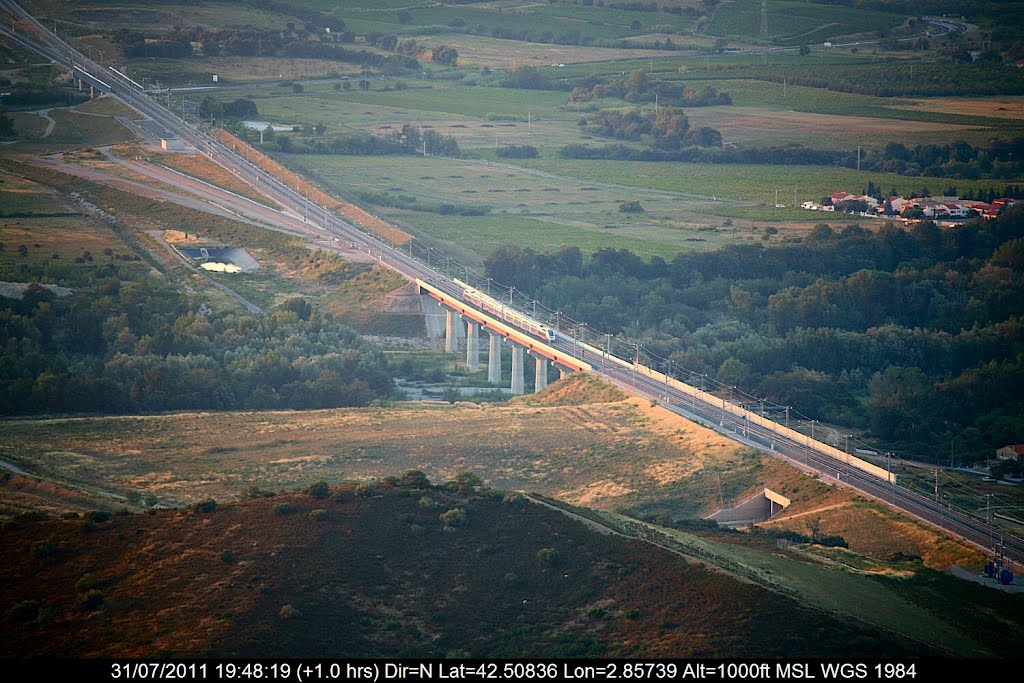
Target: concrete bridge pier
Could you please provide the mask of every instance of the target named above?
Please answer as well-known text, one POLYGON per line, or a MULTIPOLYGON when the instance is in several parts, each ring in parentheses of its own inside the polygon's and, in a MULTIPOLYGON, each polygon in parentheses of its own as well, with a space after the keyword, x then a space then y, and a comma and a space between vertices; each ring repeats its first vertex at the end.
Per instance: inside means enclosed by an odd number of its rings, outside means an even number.
POLYGON ((479 332, 480 326, 478 322, 467 319, 466 343, 467 359, 467 363, 468 369, 472 372, 479 370, 480 364, 479 332))
POLYGON ((525 393, 524 369, 524 347, 518 344, 512 343, 512 368, 511 391, 511 395, 521 395, 525 393))
POLYGON ((448 353, 455 353, 457 349, 456 312, 451 309, 446 309, 445 345, 445 351, 448 353))
POLYGON ((559 372, 559 379, 564 379, 571 374, 572 370, 562 365, 557 365, 559 372))
POLYGON ((489 334, 488 382, 496 385, 501 383, 501 353, 502 337, 492 330, 489 334))
POLYGON ((548 382, 548 359, 538 354, 539 355, 535 355, 535 391, 539 391, 547 386, 548 382))

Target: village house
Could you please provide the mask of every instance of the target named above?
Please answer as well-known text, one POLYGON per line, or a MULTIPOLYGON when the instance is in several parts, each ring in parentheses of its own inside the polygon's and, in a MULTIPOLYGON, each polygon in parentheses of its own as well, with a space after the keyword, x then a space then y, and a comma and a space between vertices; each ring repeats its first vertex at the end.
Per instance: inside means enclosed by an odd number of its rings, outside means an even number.
POLYGON ((1024 444, 1013 444, 1004 446, 996 450, 996 459, 1000 461, 1020 460, 1024 460, 1024 444))
POLYGON ((836 191, 823 199, 821 204, 813 201, 805 201, 800 205, 802 209, 818 211, 836 211, 853 210, 845 208, 862 204, 866 208, 862 215, 879 215, 885 213, 886 207, 891 207, 892 213, 898 216, 908 208, 920 208, 924 218, 939 221, 949 221, 945 226, 956 226, 957 222, 974 218, 978 216, 988 219, 994 218, 1006 208, 1020 202, 1012 198, 997 198, 991 204, 975 200, 962 200, 958 197, 936 196, 906 199, 899 196, 890 196, 882 203, 875 198, 867 195, 836 191))

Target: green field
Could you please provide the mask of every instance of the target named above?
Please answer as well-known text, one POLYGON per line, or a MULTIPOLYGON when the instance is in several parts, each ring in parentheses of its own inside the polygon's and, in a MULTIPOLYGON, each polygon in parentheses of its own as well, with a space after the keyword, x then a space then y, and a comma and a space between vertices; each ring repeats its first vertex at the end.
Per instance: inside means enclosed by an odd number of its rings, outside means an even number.
MULTIPOLYGON (((767 4, 767 26, 769 39, 785 44, 821 42, 837 36, 871 32, 881 28, 888 28, 902 23, 906 16, 833 5, 823 5, 777 0, 770 0, 767 4)), ((725 37, 758 38, 761 32, 761 3, 756 0, 725 0, 715 12, 713 20, 704 28, 708 34, 725 37)))
MULTIPOLYGON (((523 12, 513 8, 495 10, 493 5, 483 8, 471 6, 435 6, 408 9, 411 19, 406 26, 398 22, 397 13, 372 11, 360 12, 348 12, 343 15, 348 25, 358 32, 368 27, 372 30, 385 30, 396 33, 401 33, 415 26, 447 26, 461 19, 469 29, 488 34, 494 27, 507 32, 528 33, 546 43, 575 32, 594 40, 611 40, 639 34, 640 30, 630 28, 631 19, 623 24, 605 20, 604 8, 587 8, 590 20, 531 11, 523 12)), ((670 24, 671 15, 635 12, 636 18, 656 17, 659 24, 670 24)))
POLYGON ((314 155, 292 155, 286 158, 292 165, 306 169, 331 190, 359 199, 361 193, 380 193, 413 198, 427 210, 444 202, 460 207, 489 206, 491 216, 455 216, 382 208, 377 211, 430 236, 458 245, 484 257, 500 244, 515 243, 543 250, 574 244, 588 251, 604 247, 628 248, 647 255, 671 256, 681 250, 714 248, 728 241, 747 240, 751 235, 722 233, 709 229, 707 213, 712 213, 716 203, 705 198, 631 188, 612 179, 589 185, 573 177, 531 172, 509 164, 485 161, 410 157, 362 157, 314 155), (618 207, 626 199, 639 199, 645 211, 640 214, 622 214, 618 207))
POLYGON ((859 192, 871 179, 886 192, 893 188, 905 195, 926 187, 937 193, 954 184, 960 192, 984 188, 1003 188, 1008 181, 984 180, 976 181, 901 175, 816 166, 771 166, 736 164, 651 163, 622 161, 595 161, 536 159, 517 161, 520 165, 553 174, 570 175, 585 182, 612 183, 665 191, 685 195, 754 202, 774 202, 775 190, 790 203, 795 186, 798 201, 816 200, 827 194, 842 190, 859 192))
MULTIPOLYGON (((440 83, 429 84, 416 80, 410 80, 408 89, 399 91, 382 91, 380 82, 374 84, 375 89, 368 92, 353 91, 337 92, 327 85, 313 83, 300 95, 280 90, 256 89, 240 92, 232 89, 228 94, 233 98, 249 94, 253 96, 261 116, 277 117, 302 123, 311 123, 321 120, 329 124, 348 125, 347 117, 362 115, 377 116, 375 111, 358 110, 359 105, 374 105, 414 112, 413 116, 442 113, 458 117, 486 118, 488 114, 522 116, 524 120, 531 110, 548 113, 556 112, 566 101, 565 93, 538 90, 520 90, 500 88, 470 87, 440 83)), ((561 117, 566 118, 570 115, 564 112, 561 117)))
POLYGON ((17 140, 30 140, 39 138, 46 132, 48 125, 48 120, 33 113, 23 112, 14 112, 9 115, 14 121, 14 129, 17 140))
POLYGON ((123 2, 103 3, 101 7, 90 3, 77 3, 84 6, 69 8, 65 2, 55 3, 35 3, 35 5, 52 5, 42 15, 49 15, 76 25, 99 29, 114 29, 120 27, 136 29, 148 29, 155 25, 169 25, 192 23, 202 23, 227 28, 278 28, 289 19, 298 22, 297 18, 275 12, 271 12, 246 4, 227 2, 184 4, 174 3, 154 5, 153 3, 123 2), (119 7, 119 11, 111 11, 112 7, 119 7))
MULTIPOLYGON (((269 87, 226 91, 232 98, 244 93, 253 96, 263 119, 308 127, 323 121, 331 134, 339 129, 358 129, 381 134, 405 124, 437 126, 442 133, 455 136, 464 149, 491 149, 500 144, 532 144, 549 157, 564 145, 588 140, 577 125, 579 105, 568 103, 564 92, 465 86, 416 80, 407 82, 408 89, 336 92, 328 83, 310 83, 302 95, 269 87), (499 121, 500 117, 516 117, 516 122, 499 121)), ((734 104, 686 109, 693 126, 711 126, 721 131, 725 143, 749 146, 778 146, 796 144, 817 149, 847 150, 881 148, 891 141, 910 146, 964 141, 977 146, 988 145, 991 137, 1008 138, 1024 134, 1024 123, 1017 119, 929 110, 914 106, 914 100, 832 92, 817 89, 743 79, 739 80, 709 80, 687 85, 698 89, 709 86, 730 94, 734 104)), ((618 100, 603 100, 598 107, 623 106, 618 100)), ((386 81, 373 84, 378 88, 393 87, 393 83, 386 81)), ((609 140, 595 138, 591 144, 603 144, 609 140)))

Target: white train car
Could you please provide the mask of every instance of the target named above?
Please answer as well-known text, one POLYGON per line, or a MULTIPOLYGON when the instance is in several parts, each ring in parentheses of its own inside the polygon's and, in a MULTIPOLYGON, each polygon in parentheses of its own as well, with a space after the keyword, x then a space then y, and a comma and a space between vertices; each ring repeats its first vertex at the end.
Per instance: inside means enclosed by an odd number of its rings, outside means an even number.
POLYGON ((456 279, 455 283, 463 288, 463 300, 477 307, 482 311, 529 333, 551 342, 556 340, 555 331, 510 307, 456 279))

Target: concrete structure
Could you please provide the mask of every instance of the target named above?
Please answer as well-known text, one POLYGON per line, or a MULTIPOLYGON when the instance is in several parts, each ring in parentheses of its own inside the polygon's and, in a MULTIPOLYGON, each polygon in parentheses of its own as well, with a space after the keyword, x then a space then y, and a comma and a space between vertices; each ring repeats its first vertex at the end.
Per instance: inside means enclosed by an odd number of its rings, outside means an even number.
POLYGON ((160 141, 161 149, 168 151, 184 151, 190 148, 183 140, 175 138, 161 138, 160 141))
POLYGON ((548 382, 548 359, 542 356, 535 355, 535 391, 539 391, 547 386, 548 382))
POLYGON ((502 337, 491 330, 489 337, 488 381, 490 384, 499 384, 501 381, 501 353, 502 337))
POLYGON ((467 366, 470 371, 474 372, 479 370, 480 362, 479 335, 480 325, 475 321, 467 319, 466 324, 467 325, 466 338, 467 366))
MULTIPOLYGON (((470 305, 417 278, 417 286, 420 293, 436 301, 441 309, 446 311, 444 329, 446 350, 453 353, 457 348, 457 335, 462 332, 461 326, 454 323, 454 315, 459 314, 467 323, 467 363, 473 370, 479 363, 479 333, 481 326, 489 335, 488 381, 493 384, 501 384, 501 345, 506 339, 512 348, 512 363, 511 394, 518 395, 525 393, 524 353, 528 351, 535 359, 535 384, 538 389, 546 386, 549 363, 554 361, 564 377, 570 370, 593 370, 592 366, 553 346, 547 340, 535 338, 533 330, 529 333, 470 305)), ((429 306, 424 305, 427 320, 428 334, 431 328, 429 306)))
POLYGON ((512 343, 512 368, 511 391, 512 395, 521 395, 525 393, 524 370, 524 347, 518 344, 512 343))
POLYGON ((446 353, 455 353, 457 349, 457 342, 458 338, 456 330, 456 312, 450 309, 446 309, 445 347, 446 353))
POLYGON ((722 525, 731 527, 748 526, 765 521, 784 509, 791 503, 790 499, 766 488, 733 508, 725 508, 714 513, 706 518, 713 520, 722 525))

